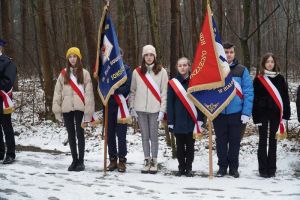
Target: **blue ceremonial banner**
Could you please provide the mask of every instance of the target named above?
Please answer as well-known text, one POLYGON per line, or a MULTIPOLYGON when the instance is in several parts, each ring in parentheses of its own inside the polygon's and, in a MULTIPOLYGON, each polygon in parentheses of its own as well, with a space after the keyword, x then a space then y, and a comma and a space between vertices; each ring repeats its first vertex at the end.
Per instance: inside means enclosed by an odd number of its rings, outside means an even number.
POLYGON ((98 91, 100 95, 102 101, 104 105, 106 105, 110 97, 114 92, 114 90, 120 86, 126 81, 127 77, 125 69, 120 51, 117 37, 115 31, 114 26, 109 15, 107 13, 103 26, 103 31, 101 37, 100 47, 99 54, 99 61, 100 59, 99 65, 98 78, 99 76, 98 83, 98 91))
POLYGON ((216 24, 211 13, 210 8, 208 4, 205 18, 200 35, 200 39, 195 56, 189 83, 189 87, 187 91, 188 96, 199 109, 212 121, 230 102, 236 94, 234 83, 230 74, 230 68, 227 62, 226 57, 218 31, 216 24))
POLYGON ((195 92, 192 92, 189 96, 189 97, 200 110, 211 120, 218 116, 219 113, 223 110, 225 106, 229 104, 235 94, 235 90, 234 83, 233 83, 231 75, 229 74, 225 79, 225 85, 226 86, 215 89, 209 90, 203 90, 195 92))

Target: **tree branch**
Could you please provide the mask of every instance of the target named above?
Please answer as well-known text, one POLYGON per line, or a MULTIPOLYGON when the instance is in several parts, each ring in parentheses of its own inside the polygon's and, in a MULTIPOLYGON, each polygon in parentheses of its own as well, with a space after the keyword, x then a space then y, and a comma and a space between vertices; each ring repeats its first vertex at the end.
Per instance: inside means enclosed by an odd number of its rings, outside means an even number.
POLYGON ((260 28, 275 12, 279 9, 280 5, 278 4, 276 8, 263 20, 261 22, 257 27, 247 38, 247 40, 253 36, 260 28))

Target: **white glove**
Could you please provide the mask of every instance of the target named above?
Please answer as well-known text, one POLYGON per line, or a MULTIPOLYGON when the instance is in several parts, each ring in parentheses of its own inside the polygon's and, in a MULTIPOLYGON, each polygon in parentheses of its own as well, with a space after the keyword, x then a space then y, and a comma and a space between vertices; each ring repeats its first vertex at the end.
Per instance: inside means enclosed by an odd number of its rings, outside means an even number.
POLYGON ((137 120, 138 116, 134 108, 131 108, 130 111, 130 115, 135 118, 136 118, 137 120))
POLYGON ((160 111, 158 116, 157 121, 162 121, 164 117, 164 112, 162 112, 160 111))
POLYGON ((258 124, 254 124, 259 127, 260 126, 262 126, 262 123, 256 123, 258 124))
POLYGON ((245 115, 242 115, 241 118, 242 124, 245 124, 249 122, 250 121, 250 117, 245 115))
POLYGON ((169 130, 170 129, 174 129, 174 125, 168 125, 169 130))
POLYGON ((197 121, 199 127, 201 128, 203 124, 203 121, 197 121))

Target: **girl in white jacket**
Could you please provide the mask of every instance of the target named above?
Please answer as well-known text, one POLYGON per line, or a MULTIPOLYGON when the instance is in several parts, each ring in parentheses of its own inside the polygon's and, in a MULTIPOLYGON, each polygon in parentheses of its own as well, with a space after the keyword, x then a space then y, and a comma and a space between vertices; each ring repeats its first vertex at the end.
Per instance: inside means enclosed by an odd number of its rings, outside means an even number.
POLYGON ((67 66, 61 72, 56 82, 53 100, 52 110, 57 120, 62 121, 62 116, 68 133, 68 138, 72 156, 73 160, 67 171, 81 171, 85 170, 84 161, 85 141, 83 128, 81 127, 82 123, 90 121, 92 116, 94 112, 94 97, 92 83, 90 75, 88 71, 83 68, 81 60, 82 58, 79 48, 73 47, 66 52, 67 66), (77 154, 76 135, 78 142, 78 152, 77 154))
POLYGON ((157 173, 158 138, 158 130, 159 122, 163 120, 166 109, 167 96, 168 76, 166 70, 156 62, 156 49, 151 45, 147 45, 143 47, 142 58, 143 56, 142 64, 133 71, 131 84, 130 97, 130 104, 131 116, 138 118, 139 127, 141 128, 143 149, 145 160, 143 169, 140 171, 143 173, 150 173, 154 174, 157 173), (150 150, 152 155, 151 159, 150 150))

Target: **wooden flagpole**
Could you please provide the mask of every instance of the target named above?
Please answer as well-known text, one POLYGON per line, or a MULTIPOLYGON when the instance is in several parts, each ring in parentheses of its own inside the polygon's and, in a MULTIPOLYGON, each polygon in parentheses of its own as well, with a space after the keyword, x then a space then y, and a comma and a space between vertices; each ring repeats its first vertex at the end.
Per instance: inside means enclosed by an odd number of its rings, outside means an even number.
POLYGON ((212 154, 212 122, 209 118, 208 120, 209 136, 209 179, 213 179, 213 169, 212 154))
MULTIPOLYGON (((100 21, 98 32, 97 47, 96 57, 96 61, 94 70, 93 77, 97 80, 99 79, 98 75, 99 71, 99 56, 101 41, 101 37, 103 30, 102 31, 105 18, 106 15, 108 11, 109 5, 110 0, 106 0, 106 4, 103 9, 102 15, 100 21)), ((104 118, 104 124, 102 124, 102 126, 104 125, 104 175, 106 175, 107 167, 107 132, 108 114, 108 107, 107 105, 103 105, 105 109, 104 118)))
POLYGON ((107 167, 107 139, 108 135, 107 137, 108 133, 108 107, 110 106, 106 105, 105 108, 105 124, 104 122, 105 127, 104 140, 104 175, 106 175, 107 167))

